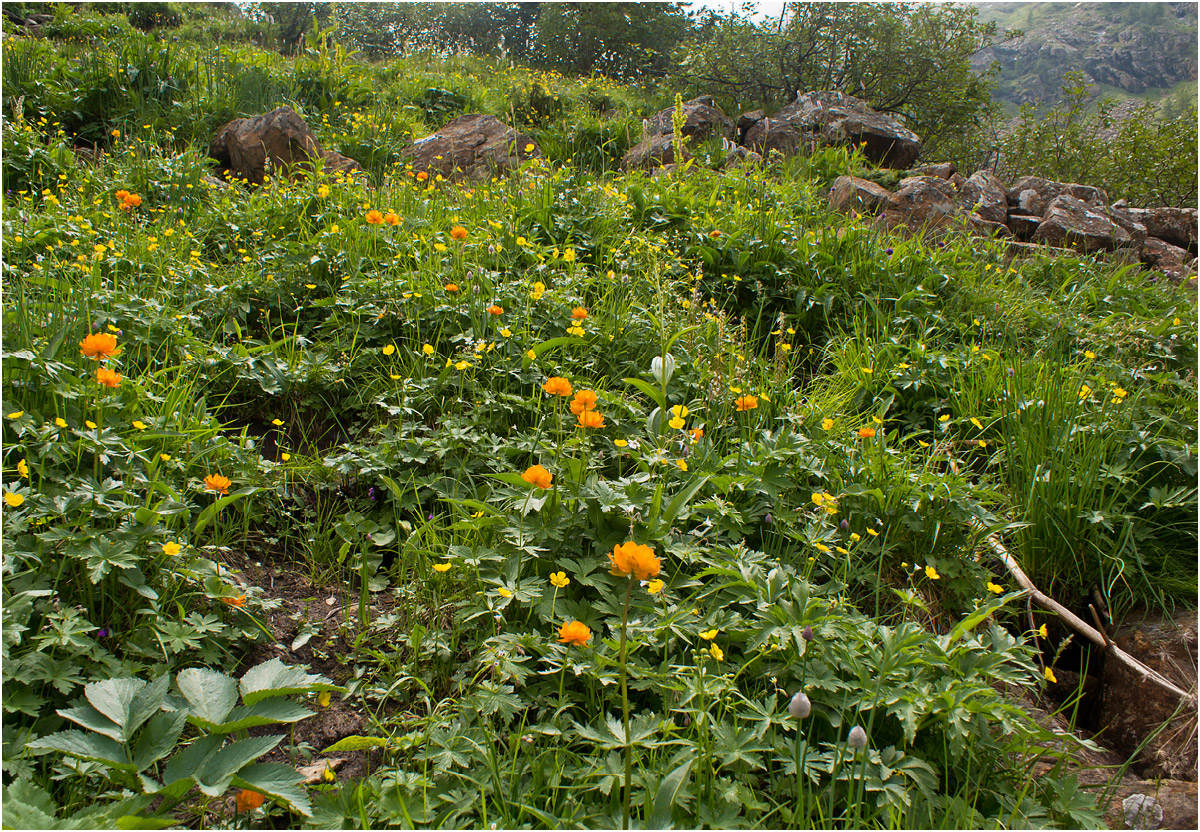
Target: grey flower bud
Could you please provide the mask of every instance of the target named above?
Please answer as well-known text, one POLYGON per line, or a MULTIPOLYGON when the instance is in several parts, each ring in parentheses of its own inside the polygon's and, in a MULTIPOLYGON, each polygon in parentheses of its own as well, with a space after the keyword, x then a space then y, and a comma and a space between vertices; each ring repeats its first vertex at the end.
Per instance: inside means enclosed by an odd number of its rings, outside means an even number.
POLYGON ((850 748, 857 750, 863 748, 867 745, 867 736, 865 731, 862 727, 855 725, 848 734, 847 743, 850 748))
POLYGON ((806 625, 802 632, 802 636, 804 640, 809 641, 813 640, 815 637, 813 629, 810 625, 806 625))
POLYGON ((788 711, 791 716, 797 720, 801 720, 807 717, 811 712, 811 702, 808 696, 802 691, 797 691, 792 697, 788 706, 788 711))

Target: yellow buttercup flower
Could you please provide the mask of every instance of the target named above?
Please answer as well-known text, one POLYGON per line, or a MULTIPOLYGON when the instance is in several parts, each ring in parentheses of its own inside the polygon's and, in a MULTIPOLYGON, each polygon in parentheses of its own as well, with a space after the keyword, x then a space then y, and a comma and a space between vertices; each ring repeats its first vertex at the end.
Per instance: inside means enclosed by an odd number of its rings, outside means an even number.
POLYGON ((25 501, 25 497, 18 493, 8 491, 4 491, 4 501, 9 507, 16 508, 21 506, 25 501))
POLYGON ((939 580, 941 576, 937 571, 935 567, 931 565, 925 565, 925 573, 929 579, 934 580, 939 580))
POLYGON ((164 554, 174 557, 179 555, 183 549, 180 543, 168 541, 162 544, 162 550, 164 554))
POLYGON ((821 425, 822 428, 827 431, 830 430, 834 427, 834 419, 826 417, 822 420, 821 425))
POLYGON ((710 629, 712 630, 703 631, 698 634, 700 638, 709 641, 713 640, 719 633, 719 629, 710 629))
POLYGON ((1038 635, 1043 638, 1048 638, 1048 631, 1047 627, 1045 623, 1040 625, 1038 631, 1038 635))
POLYGON ((1055 676, 1051 667, 1047 666, 1045 669, 1044 674, 1045 680, 1052 684, 1058 683, 1055 676))
POLYGON ((665 586, 665 582, 660 579, 653 579, 648 582, 646 589, 649 594, 657 594, 661 592, 665 586))
POLYGON ((433 571, 440 573, 444 573, 450 570, 453 564, 447 563, 437 563, 432 565, 433 571))
POLYGON ((27 478, 30 476, 30 470, 26 459, 22 458, 17 465, 18 472, 22 477, 27 478))
POLYGON ((724 659, 724 654, 720 647, 714 643, 709 648, 709 652, 714 660, 721 661, 724 659))
POLYGON ((395 352, 396 348, 394 344, 390 343, 381 348, 383 355, 387 356, 391 356, 395 352))
POLYGON ((512 591, 504 587, 498 587, 497 592, 501 597, 505 598, 509 598, 513 596, 512 591))
POLYGON ((565 572, 560 571, 552 574, 549 577, 550 583, 557 588, 563 588, 570 584, 570 579, 566 576, 565 572))

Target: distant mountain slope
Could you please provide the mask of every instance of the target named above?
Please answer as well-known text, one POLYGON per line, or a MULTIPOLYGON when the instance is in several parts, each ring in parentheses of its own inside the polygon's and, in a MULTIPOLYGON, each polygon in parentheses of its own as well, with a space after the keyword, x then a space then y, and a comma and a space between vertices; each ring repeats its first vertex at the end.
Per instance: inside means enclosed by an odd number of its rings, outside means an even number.
POLYGON ((1059 98, 1064 72, 1079 70, 1106 95, 1133 96, 1155 100, 1170 93, 1194 96, 1197 73, 1197 4, 1181 2, 1163 3, 1020 3, 976 3, 981 19, 996 22, 1000 32, 1011 29, 1024 30, 1024 37, 989 48, 975 57, 975 67, 981 70, 997 60, 1001 70, 994 98, 1016 106, 1030 101, 1052 103, 1059 98))

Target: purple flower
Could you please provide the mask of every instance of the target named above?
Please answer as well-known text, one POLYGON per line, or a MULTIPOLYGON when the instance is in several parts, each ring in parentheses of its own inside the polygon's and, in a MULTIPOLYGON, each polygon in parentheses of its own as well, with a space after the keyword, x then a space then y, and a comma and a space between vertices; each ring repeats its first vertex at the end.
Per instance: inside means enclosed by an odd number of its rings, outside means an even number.
POLYGON ((885 251, 886 255, 891 256, 893 253, 893 249, 892 247, 888 247, 885 251))
POLYGON ((813 629, 810 624, 804 628, 802 632, 802 636, 806 641, 810 641, 815 638, 813 629))
POLYGON ((427 515, 427 521, 432 521, 434 516, 432 512, 427 515))
POLYGON ((101 628, 97 633, 97 638, 101 639, 105 638, 109 636, 109 630, 105 628, 101 628))
POLYGON ((375 487, 371 486, 368 490, 368 494, 369 498, 373 501, 377 501, 376 491, 375 487))

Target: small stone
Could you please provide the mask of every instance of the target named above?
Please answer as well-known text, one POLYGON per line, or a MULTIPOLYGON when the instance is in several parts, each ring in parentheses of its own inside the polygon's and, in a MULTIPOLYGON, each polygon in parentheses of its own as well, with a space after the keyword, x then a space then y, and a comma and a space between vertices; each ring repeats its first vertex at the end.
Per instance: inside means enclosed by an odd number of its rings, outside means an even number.
POLYGON ((1126 828, 1134 829, 1154 829, 1159 827, 1162 823, 1164 815, 1162 805, 1153 798, 1141 793, 1134 793, 1125 798, 1122 803, 1126 828))

